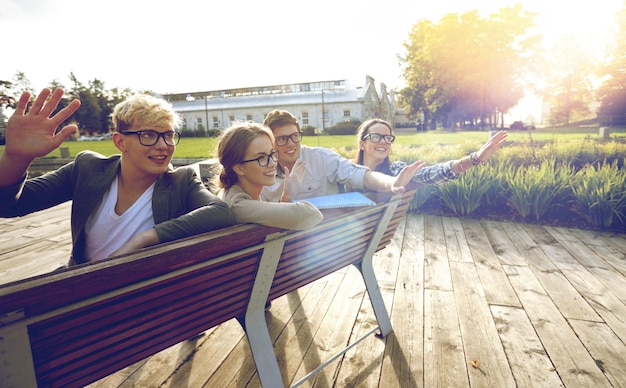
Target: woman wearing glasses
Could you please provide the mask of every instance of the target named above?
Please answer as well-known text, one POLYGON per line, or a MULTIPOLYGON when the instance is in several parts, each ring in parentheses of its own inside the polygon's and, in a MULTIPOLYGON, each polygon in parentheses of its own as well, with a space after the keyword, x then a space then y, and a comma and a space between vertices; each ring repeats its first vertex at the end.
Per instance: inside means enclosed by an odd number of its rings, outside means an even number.
POLYGON ((72 124, 56 132, 57 127, 71 116, 81 105, 77 99, 52 116, 63 95, 63 89, 44 89, 37 97, 27 113, 26 108, 31 94, 23 94, 12 117, 8 120, 5 149, 0 158, 0 217, 17 217, 41 210, 72 200, 71 224, 73 247, 70 265, 98 260, 130 252, 145 247, 232 225, 235 220, 227 205, 205 188, 191 167, 173 169, 170 162, 179 140, 178 126, 181 120, 167 101, 146 95, 133 96, 117 105, 113 113, 114 132, 111 140, 121 154, 108 157, 89 151, 80 152, 74 160, 57 170, 36 178, 26 180, 29 164, 37 157, 45 156, 56 148, 78 128, 72 124))
POLYGON ((310 147, 301 144, 302 135, 297 118, 291 113, 285 110, 275 109, 267 114, 263 124, 270 128, 274 134, 276 147, 280 154, 279 164, 277 171, 275 184, 263 188, 262 195, 264 200, 275 202, 280 201, 283 192, 285 169, 293 169, 297 161, 305 161, 306 165, 303 175, 303 184, 293 198, 300 199, 337 194, 343 185, 351 187, 355 190, 370 190, 384 192, 402 193, 405 189, 405 185, 409 183, 416 171, 426 165, 421 160, 407 166, 396 176, 392 177, 369 169, 351 162, 330 149, 322 147, 310 147))
POLYGON ((238 223, 254 223, 286 229, 302 230, 309 229, 318 224, 323 217, 320 211, 314 206, 307 202, 292 203, 293 195, 299 191, 305 164, 299 160, 290 171, 288 167, 285 171, 285 184, 281 197, 281 202, 262 202, 260 196, 263 188, 274 184, 279 153, 274 148, 274 137, 270 129, 261 124, 248 122, 236 122, 224 131, 218 143, 217 152, 222 168, 218 184, 221 188, 218 194, 230 207, 238 223))
MULTIPOLYGON (((379 119, 371 119, 362 123, 357 130, 357 139, 358 153, 354 161, 357 164, 367 166, 371 170, 394 176, 398 174, 407 164, 402 161, 390 161, 389 157, 391 150, 391 146, 395 139, 391 126, 387 121, 379 119)), ((506 140, 507 131, 500 131, 491 138, 476 152, 462 158, 440 163, 420 169, 413 177, 413 181, 425 184, 437 185, 457 178, 464 172, 484 162, 492 156, 495 152, 506 140)))

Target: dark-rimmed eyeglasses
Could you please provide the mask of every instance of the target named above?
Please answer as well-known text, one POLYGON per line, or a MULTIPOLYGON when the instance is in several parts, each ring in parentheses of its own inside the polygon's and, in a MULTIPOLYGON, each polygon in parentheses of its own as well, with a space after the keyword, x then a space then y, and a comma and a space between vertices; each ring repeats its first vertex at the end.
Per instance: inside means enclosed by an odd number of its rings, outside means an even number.
POLYGON ((244 163, 256 161, 260 167, 264 167, 268 165, 270 161, 271 160, 275 162, 277 162, 278 158, 278 151, 274 150, 269 154, 261 156, 257 158, 246 160, 241 161, 240 163, 244 163))
POLYGON ((120 133, 124 135, 132 135, 137 134, 140 144, 144 146, 152 146, 158 143, 159 138, 163 138, 166 144, 170 146, 175 146, 179 143, 180 139, 180 132, 173 131, 163 132, 158 132, 154 130, 141 130, 137 131, 121 131, 120 133))
POLYGON ((362 140, 366 140, 368 137, 372 143, 378 143, 382 140, 383 140, 388 144, 392 144, 395 140, 395 136, 391 135, 383 135, 374 133, 370 133, 366 135, 365 135, 362 140))
POLYGON ((287 136, 279 136, 275 137, 275 141, 277 146, 283 146, 287 145, 289 138, 294 144, 300 142, 302 138, 302 135, 300 131, 299 131, 287 136))

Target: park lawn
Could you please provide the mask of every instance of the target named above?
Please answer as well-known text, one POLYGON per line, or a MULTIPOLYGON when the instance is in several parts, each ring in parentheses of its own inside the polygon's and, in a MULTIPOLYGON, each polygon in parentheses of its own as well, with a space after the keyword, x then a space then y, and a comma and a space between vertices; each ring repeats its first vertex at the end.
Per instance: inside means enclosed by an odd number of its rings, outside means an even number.
MULTIPOLYGON (((411 147, 426 145, 433 146, 462 145, 469 149, 477 149, 487 140, 488 132, 484 131, 451 131, 438 130, 421 133, 396 133, 396 140, 394 144, 411 147)), ((599 139, 598 127, 588 127, 586 128, 549 128, 530 131, 509 131, 508 142, 515 143, 526 143, 530 141, 582 141, 586 139, 599 139)), ((173 157, 178 158, 210 158, 215 157, 216 153, 217 138, 188 138, 182 137, 173 157)), ((345 156, 352 156, 357 143, 354 135, 319 135, 321 136, 303 136, 302 144, 309 146, 321 146, 334 149, 345 156)), ((71 158, 82 150, 91 150, 107 156, 118 153, 111 140, 103 140, 99 141, 65 141, 61 147, 67 147, 71 158)), ((611 139, 626 140, 626 128, 611 128, 611 139)), ((46 157, 60 157, 60 150, 56 149, 46 157)), ((0 151, 4 150, 4 146, 0 146, 0 151)))

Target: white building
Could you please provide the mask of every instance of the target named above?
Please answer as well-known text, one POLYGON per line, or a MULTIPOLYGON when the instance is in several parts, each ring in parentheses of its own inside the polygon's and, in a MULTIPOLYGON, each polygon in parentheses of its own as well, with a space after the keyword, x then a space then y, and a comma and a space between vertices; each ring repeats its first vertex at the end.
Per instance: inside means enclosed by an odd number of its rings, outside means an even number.
POLYGON ((233 120, 246 120, 262 123, 266 114, 275 109, 282 109, 290 112, 298 118, 301 128, 313 127, 323 131, 341 122, 353 120, 363 121, 370 118, 382 118, 393 124, 396 111, 395 93, 387 91, 385 84, 380 83, 380 88, 377 92, 372 76, 366 76, 365 85, 361 87, 351 88, 347 80, 326 81, 235 89, 164 95, 162 96, 171 102, 174 108, 184 119, 184 130, 225 129, 233 120))

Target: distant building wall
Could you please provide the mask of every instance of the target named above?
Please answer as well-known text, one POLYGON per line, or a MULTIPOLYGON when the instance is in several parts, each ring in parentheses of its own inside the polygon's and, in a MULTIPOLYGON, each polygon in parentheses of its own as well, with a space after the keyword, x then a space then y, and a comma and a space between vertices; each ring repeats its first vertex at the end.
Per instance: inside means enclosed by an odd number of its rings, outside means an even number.
POLYGON ((223 129, 229 126, 232 120, 248 120, 261 123, 267 114, 274 109, 281 109, 289 111, 297 117, 302 127, 310 126, 321 129, 327 129, 341 122, 353 120, 363 121, 372 118, 381 118, 393 123, 396 109, 394 94, 388 92, 385 84, 380 84, 380 92, 376 90, 374 78, 366 75, 365 86, 352 88, 346 80, 325 81, 305 83, 213 91, 168 94, 161 96, 172 102, 175 110, 181 115, 188 130, 223 129))

